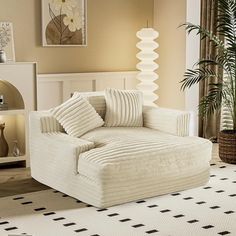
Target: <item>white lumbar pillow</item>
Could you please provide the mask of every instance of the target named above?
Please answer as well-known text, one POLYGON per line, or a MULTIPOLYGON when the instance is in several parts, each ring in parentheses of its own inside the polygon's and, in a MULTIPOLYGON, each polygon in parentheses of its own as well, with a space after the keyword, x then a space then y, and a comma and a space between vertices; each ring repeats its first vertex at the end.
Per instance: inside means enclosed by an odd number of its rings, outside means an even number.
POLYGON ((105 92, 106 105, 105 126, 110 127, 118 126, 122 127, 138 127, 143 126, 142 106, 143 104, 142 94, 140 91, 134 90, 126 90, 110 89, 106 89, 105 92))
POLYGON ((76 137, 80 137, 81 136, 87 132, 95 128, 100 127, 104 124, 103 120, 89 103, 86 99, 80 96, 76 96, 78 97, 73 97, 68 100, 62 104, 50 110, 52 114, 58 121, 69 135, 76 137))

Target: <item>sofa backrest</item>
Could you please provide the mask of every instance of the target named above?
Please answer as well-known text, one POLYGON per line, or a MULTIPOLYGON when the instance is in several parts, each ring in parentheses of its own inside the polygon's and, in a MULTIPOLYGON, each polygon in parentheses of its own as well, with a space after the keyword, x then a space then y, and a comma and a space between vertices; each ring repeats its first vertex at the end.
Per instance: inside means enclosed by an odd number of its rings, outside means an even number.
POLYGON ((73 96, 77 96, 79 95, 85 97, 89 102, 95 109, 98 114, 104 119, 105 118, 106 110, 106 103, 104 93, 103 91, 99 92, 74 92, 73 96))

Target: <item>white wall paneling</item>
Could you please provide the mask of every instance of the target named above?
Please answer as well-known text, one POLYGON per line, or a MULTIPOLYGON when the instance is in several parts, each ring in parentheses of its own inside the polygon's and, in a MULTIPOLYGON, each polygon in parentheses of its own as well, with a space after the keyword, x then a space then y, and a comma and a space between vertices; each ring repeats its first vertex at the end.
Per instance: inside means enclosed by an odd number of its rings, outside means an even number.
POLYGON ((82 73, 54 74, 41 74, 37 76, 37 110, 44 110, 49 109, 60 104, 69 98, 74 91, 88 92, 89 91, 101 91, 108 87, 112 88, 125 89, 135 89, 138 82, 136 78, 138 71, 127 71, 123 72, 104 72, 82 73))
MULTIPOLYGON (((191 88, 186 90, 185 95, 185 104, 186 110, 188 110, 192 112, 192 117, 190 131, 192 135, 198 135, 198 115, 199 93, 199 87, 200 86, 196 85, 191 88)), ((198 60, 200 55, 200 37, 199 35, 197 36, 194 32, 189 35, 186 36, 186 68, 187 68, 191 69, 198 60)), ((200 19, 201 1, 199 0, 187 0, 187 17, 186 21, 189 22, 200 25, 200 19)))

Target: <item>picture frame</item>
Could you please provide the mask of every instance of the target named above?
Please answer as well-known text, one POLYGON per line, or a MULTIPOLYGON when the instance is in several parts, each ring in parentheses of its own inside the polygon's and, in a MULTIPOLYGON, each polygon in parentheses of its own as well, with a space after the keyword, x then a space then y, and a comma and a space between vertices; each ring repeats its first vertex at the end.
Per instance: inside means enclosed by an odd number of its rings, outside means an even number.
POLYGON ((13 28, 13 24, 10 22, 0 22, 0 45, 4 46, 2 47, 0 47, 0 49, 4 50, 4 51, 6 54, 7 61, 15 61, 15 52, 14 43, 13 28))
POLYGON ((87 46, 87 0, 69 0, 65 1, 57 0, 41 0, 42 16, 42 45, 45 47, 62 47, 87 46))

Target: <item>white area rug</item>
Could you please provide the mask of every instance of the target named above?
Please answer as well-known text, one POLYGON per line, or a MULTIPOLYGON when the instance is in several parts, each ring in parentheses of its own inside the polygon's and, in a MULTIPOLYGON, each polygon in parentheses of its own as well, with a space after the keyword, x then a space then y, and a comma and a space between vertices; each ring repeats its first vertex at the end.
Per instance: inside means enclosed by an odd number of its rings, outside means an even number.
POLYGON ((3 198, 0 199, 0 236, 11 235, 23 235, 23 233, 35 236, 132 236, 156 235, 167 236, 193 236, 236 235, 236 165, 229 165, 218 161, 217 164, 212 164, 212 166, 210 182, 205 186, 181 192, 152 198, 126 204, 105 209, 97 209, 87 205, 54 190, 49 190, 16 196, 3 198))

